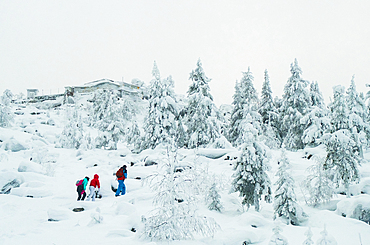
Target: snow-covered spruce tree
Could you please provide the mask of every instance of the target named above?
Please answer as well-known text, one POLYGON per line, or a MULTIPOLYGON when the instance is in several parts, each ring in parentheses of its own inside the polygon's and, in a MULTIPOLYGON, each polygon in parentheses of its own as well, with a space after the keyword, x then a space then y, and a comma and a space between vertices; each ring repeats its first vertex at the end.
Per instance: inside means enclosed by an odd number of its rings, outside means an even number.
POLYGON ((210 210, 214 210, 220 212, 222 211, 223 207, 220 200, 221 198, 220 194, 218 192, 216 182, 213 182, 213 183, 210 188, 208 193, 207 194, 206 199, 208 203, 208 209, 210 210))
POLYGON ((153 210, 149 217, 144 218, 145 225, 143 235, 152 240, 181 240, 193 238, 195 234, 200 234, 204 236, 212 236, 219 227, 212 218, 207 218, 203 216, 199 216, 196 211, 196 201, 194 181, 189 178, 191 169, 183 169, 183 171, 176 171, 177 162, 176 157, 176 153, 167 151, 167 158, 163 166, 163 173, 149 177, 151 182, 151 186, 156 193, 154 199, 154 204, 157 208, 153 210))
POLYGON ((341 185, 345 188, 347 196, 350 198, 349 187, 352 182, 358 182, 360 177, 358 167, 359 164, 358 153, 355 149, 356 149, 356 142, 352 139, 351 134, 348 130, 343 129, 335 132, 331 134, 327 134, 322 137, 326 145, 326 150, 327 154, 326 159, 324 165, 324 170, 329 170, 332 176, 333 181, 338 187, 341 185))
POLYGON ((177 128, 175 140, 176 144, 178 148, 182 148, 186 146, 187 140, 187 135, 183 125, 182 118, 178 116, 177 121, 176 119, 177 124, 177 128))
POLYGON ((252 205, 254 205, 257 212, 260 208, 260 201, 263 195, 266 202, 271 202, 271 187, 270 180, 266 172, 267 168, 265 161, 266 157, 264 149, 254 140, 250 140, 249 142, 245 143, 241 146, 242 150, 242 154, 234 166, 235 173, 233 174, 232 191, 239 192, 239 196, 243 198, 242 204, 247 206, 248 209, 252 205))
POLYGON ((342 86, 338 85, 333 87, 333 101, 329 106, 331 113, 331 127, 330 132, 334 132, 338 130, 346 129, 347 130, 351 128, 352 126, 351 122, 348 116, 350 112, 349 111, 346 100, 344 94, 345 88, 342 86))
POLYGON ((281 158, 279 162, 279 167, 276 176, 278 176, 278 181, 274 184, 278 186, 277 187, 274 197, 274 220, 278 217, 282 217, 287 219, 287 224, 298 225, 302 222, 304 216, 306 216, 302 209, 297 202, 296 196, 294 191, 294 187, 295 183, 289 171, 290 165, 288 158, 287 158, 285 149, 283 147, 281 158))
POLYGON ((262 122, 263 124, 267 124, 275 126, 276 121, 278 117, 278 112, 275 106, 272 95, 272 91, 271 89, 269 76, 267 70, 265 70, 264 75, 264 81, 263 83, 261 96, 261 100, 259 108, 259 112, 262 118, 262 122))
POLYGON ((248 66, 248 72, 242 72, 243 76, 240 82, 236 82, 235 89, 235 93, 233 96, 233 100, 232 104, 235 105, 231 114, 229 130, 228 139, 235 147, 243 143, 242 137, 243 133, 242 130, 242 126, 248 114, 252 121, 253 126, 258 130, 258 134, 262 133, 260 125, 261 121, 261 115, 257 112, 258 108, 258 96, 253 84, 254 77, 248 66))
POLYGON ((309 229, 304 233, 307 238, 302 244, 303 245, 313 245, 314 243, 312 240, 313 233, 312 232, 310 226, 309 229))
POLYGON ((127 122, 131 122, 135 117, 139 109, 138 108, 133 100, 129 97, 128 97, 124 99, 123 98, 123 102, 121 102, 121 106, 122 118, 127 122))
POLYGON ((265 144, 271 148, 275 148, 279 147, 281 143, 279 138, 280 136, 277 128, 278 124, 278 111, 275 106, 272 96, 272 89, 271 91, 269 76, 267 70, 265 70, 264 77, 264 81, 263 85, 262 90, 261 100, 258 112, 261 115, 262 121, 263 140, 265 144))
POLYGON ((349 112, 348 116, 352 126, 350 129, 353 135, 353 139, 358 146, 359 153, 362 158, 363 156, 362 145, 367 143, 367 139, 370 139, 370 127, 368 123, 366 123, 366 108, 364 100, 360 96, 356 90, 356 86, 354 80, 354 76, 353 76, 349 87, 346 92, 347 93, 346 100, 349 112))
POLYGON ((300 122, 304 130, 302 137, 302 141, 305 146, 316 146, 320 144, 320 139, 324 133, 328 131, 330 127, 330 122, 329 111, 330 110, 326 109, 322 94, 319 89, 317 82, 312 82, 310 86, 310 94, 311 108, 308 113, 301 118, 300 122))
POLYGON ((141 140, 141 134, 137 121, 133 121, 126 129, 125 139, 128 145, 132 146, 132 150, 135 152, 140 152, 141 140))
POLYGON ((279 233, 282 232, 282 229, 277 223, 273 229, 272 229, 274 234, 273 234, 271 238, 270 237, 269 245, 287 245, 289 244, 287 238, 286 238, 279 233))
POLYGON ((94 94, 93 100, 92 115, 92 125, 100 131, 98 136, 96 137, 95 142, 97 148, 105 147, 104 149, 112 150, 116 150, 118 141, 122 138, 125 131, 125 129, 121 105, 118 101, 118 96, 117 91, 113 90, 97 90, 94 94))
POLYGON ((188 142, 186 147, 191 148, 204 147, 213 142, 221 136, 220 123, 217 117, 217 108, 213 102, 213 98, 210 92, 210 88, 208 84, 211 81, 206 76, 201 62, 199 58, 196 69, 191 72, 189 78, 192 82, 187 92, 188 102, 186 120, 185 124, 187 127, 188 142))
POLYGON ((174 93, 174 83, 171 76, 165 79, 161 79, 159 71, 155 61, 152 73, 153 78, 151 81, 149 89, 149 105, 147 114, 144 123, 144 130, 145 132, 142 144, 142 149, 154 148, 161 143, 168 144, 175 136, 177 129, 177 124, 175 120, 177 113, 177 108, 174 93))
POLYGON ((347 193, 347 197, 351 196, 348 189, 351 182, 355 182, 359 180, 359 175, 358 171, 359 159, 358 157, 360 150, 357 139, 358 135, 355 130, 353 130, 352 122, 349 117, 349 112, 344 95, 344 86, 336 86, 333 88, 334 94, 334 99, 330 106, 331 114, 331 133, 325 134, 322 139, 326 146, 326 150, 327 154, 324 166, 324 169, 327 169, 331 171, 333 181, 339 188, 339 185, 343 185, 347 193))
POLYGON ((10 126, 13 121, 14 121, 14 117, 11 111, 11 102, 13 95, 9 89, 6 89, 3 93, 3 94, 0 98, 0 127, 6 127, 10 126))
POLYGON ((330 127, 330 114, 328 109, 314 106, 307 114, 300 119, 301 124, 304 129, 302 137, 302 141, 305 146, 309 146, 314 147, 321 143, 320 139, 323 135, 329 131, 330 127))
POLYGON ((364 125, 360 117, 353 113, 351 109, 346 105, 349 103, 347 99, 344 94, 345 88, 339 85, 334 87, 333 88, 333 92, 334 96, 333 102, 329 106, 331 113, 331 121, 330 132, 333 133, 340 130, 345 130, 349 131, 351 137, 355 144, 354 149, 362 157, 362 145, 361 147, 362 142, 361 140, 363 131, 359 132, 358 130, 364 129, 368 125, 364 125))
POLYGON ((283 139, 284 145, 289 149, 294 150, 301 149, 305 146, 302 141, 303 130, 304 131, 303 125, 300 124, 300 119, 309 112, 311 102, 309 92, 307 88, 309 82, 301 78, 302 71, 298 64, 297 59, 295 59, 294 64, 291 64, 291 72, 292 76, 288 80, 284 88, 282 103, 280 111, 281 127, 281 135, 283 139))
POLYGON ((69 110, 65 111, 67 112, 68 123, 66 123, 62 132, 60 136, 59 137, 59 146, 62 148, 75 149, 79 149, 82 143, 84 136, 84 131, 83 124, 81 116, 78 112, 76 108, 72 112, 69 110))
POLYGON ((315 156, 314 158, 315 164, 309 167, 308 170, 309 174, 306 178, 302 183, 304 188, 308 192, 309 196, 306 200, 308 204, 315 207, 322 203, 328 202, 333 197, 334 193, 334 189, 333 182, 331 179, 330 170, 324 169, 325 159, 315 156))

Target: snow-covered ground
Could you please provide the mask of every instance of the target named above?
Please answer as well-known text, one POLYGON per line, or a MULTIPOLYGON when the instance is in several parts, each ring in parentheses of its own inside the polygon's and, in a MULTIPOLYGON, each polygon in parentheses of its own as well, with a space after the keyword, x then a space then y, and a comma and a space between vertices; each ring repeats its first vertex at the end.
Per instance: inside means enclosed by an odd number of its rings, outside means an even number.
MULTIPOLYGON (((133 154, 121 143, 115 152, 98 149, 84 151, 79 150, 56 148, 55 143, 67 120, 65 114, 65 106, 55 109, 41 109, 49 106, 37 108, 33 105, 12 105, 17 114, 12 128, 0 128, 0 188, 13 180, 19 181, 20 186, 12 188, 8 194, 0 194, 0 244, 119 244, 168 244, 168 242, 150 241, 142 235, 144 225, 142 221, 154 207, 152 203, 155 192, 143 180, 147 176, 160 170, 160 165, 144 166, 147 159, 156 160, 165 158, 165 152, 160 149, 143 151, 139 154, 133 154), (92 178, 95 173, 100 176, 102 198, 95 201, 77 201, 76 181, 86 176, 92 178), (127 195, 115 197, 110 185, 116 185, 114 173, 123 164, 128 165, 127 195), (83 207, 85 211, 73 213, 72 209, 83 207)), ((245 240, 249 244, 269 244, 274 228, 278 223, 282 229, 281 234, 293 245, 302 244, 306 238, 305 233, 310 226, 313 234, 312 240, 316 242, 320 237, 325 225, 328 234, 334 238, 338 244, 348 245, 357 244, 370 244, 370 225, 351 217, 358 204, 370 210, 370 152, 365 152, 365 157, 360 168, 361 179, 360 183, 350 187, 353 195, 350 199, 343 195, 337 195, 329 203, 317 208, 305 205, 305 196, 300 184, 307 175, 306 169, 314 163, 313 158, 307 159, 308 154, 325 155, 325 148, 319 147, 295 152, 287 152, 296 186, 295 190, 299 203, 308 215, 307 221, 300 226, 287 225, 282 219, 273 220, 273 204, 261 203, 261 212, 256 212, 253 207, 248 210, 242 207, 238 193, 230 193, 234 158, 239 154, 236 149, 202 149, 198 151, 181 149, 178 153, 181 164, 194 166, 210 178, 215 178, 219 188, 224 209, 221 213, 208 210, 202 195, 198 195, 198 214, 213 218, 220 227, 213 237, 196 236, 193 240, 173 241, 169 244, 213 244, 242 245, 245 240)), ((281 152, 277 150, 268 151, 270 168, 268 173, 273 184, 276 180, 277 163, 281 152)))

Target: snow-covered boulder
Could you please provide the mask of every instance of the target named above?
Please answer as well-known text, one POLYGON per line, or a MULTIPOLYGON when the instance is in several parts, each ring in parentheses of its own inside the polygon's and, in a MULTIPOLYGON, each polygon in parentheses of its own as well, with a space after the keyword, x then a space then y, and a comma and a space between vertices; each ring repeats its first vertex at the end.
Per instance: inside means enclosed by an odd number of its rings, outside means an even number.
POLYGON ((3 150, 8 151, 17 152, 19 151, 26 150, 26 147, 13 137, 9 139, 5 141, 4 141, 1 147, 3 150))
POLYGON ((9 194, 12 189, 14 188, 18 188, 24 181, 24 180, 23 176, 17 173, 13 172, 4 172, 0 173, 0 194, 9 194))
POLYGON ((232 151, 236 151, 235 150, 234 148, 222 149, 211 149, 199 148, 196 153, 199 155, 204 156, 208 158, 215 159, 217 159, 223 156, 232 151))
POLYGON ((337 214, 347 217, 354 218, 365 222, 369 224, 370 224, 370 195, 360 195, 345 199, 339 202, 338 201, 337 207, 337 211, 336 209, 337 214))
POLYGON ((23 161, 19 164, 18 171, 19 172, 32 172, 37 173, 44 174, 44 172, 41 165, 37 163, 30 161, 23 161))
POLYGON ((362 194, 369 194, 370 196, 370 178, 368 177, 369 178, 365 178, 361 179, 359 186, 360 192, 362 194))

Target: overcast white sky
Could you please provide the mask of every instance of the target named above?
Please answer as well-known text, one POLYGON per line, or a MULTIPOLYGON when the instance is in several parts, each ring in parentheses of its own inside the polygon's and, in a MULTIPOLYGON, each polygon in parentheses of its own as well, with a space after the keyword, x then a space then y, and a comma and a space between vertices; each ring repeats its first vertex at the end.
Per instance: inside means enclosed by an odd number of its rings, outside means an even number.
POLYGON ((154 60, 156 61, 162 77, 173 76, 176 93, 185 94, 190 84, 189 74, 196 66, 196 61, 200 58, 207 76, 212 79, 210 86, 216 104, 231 103, 235 83, 250 66, 255 78, 254 84, 260 95, 264 70, 268 69, 274 96, 281 96, 283 87, 290 75, 290 65, 296 57, 303 72, 303 78, 310 81, 317 81, 326 99, 332 96, 332 86, 340 84, 348 87, 353 73, 358 91, 367 92, 365 84, 370 82, 369 76, 370 64, 370 0, 333 1, 314 0, 264 1, 232 0, 225 1, 209 0, 186 0, 84 1, 66 0, 60 1, 38 0, 0 0, 0 93, 9 88, 13 93, 26 92, 26 88, 37 88, 46 94, 64 91, 64 86, 77 85, 103 78, 130 81, 135 77, 149 83, 154 60))

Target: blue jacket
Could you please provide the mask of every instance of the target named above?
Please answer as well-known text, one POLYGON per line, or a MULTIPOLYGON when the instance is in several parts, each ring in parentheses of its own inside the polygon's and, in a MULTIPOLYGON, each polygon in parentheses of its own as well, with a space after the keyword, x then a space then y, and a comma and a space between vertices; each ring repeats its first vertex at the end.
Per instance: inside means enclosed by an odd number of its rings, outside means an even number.
POLYGON ((86 190, 86 186, 87 186, 89 181, 85 178, 83 180, 83 189, 86 190))

